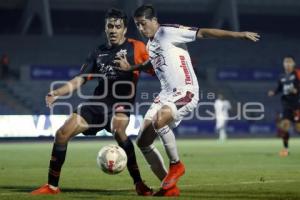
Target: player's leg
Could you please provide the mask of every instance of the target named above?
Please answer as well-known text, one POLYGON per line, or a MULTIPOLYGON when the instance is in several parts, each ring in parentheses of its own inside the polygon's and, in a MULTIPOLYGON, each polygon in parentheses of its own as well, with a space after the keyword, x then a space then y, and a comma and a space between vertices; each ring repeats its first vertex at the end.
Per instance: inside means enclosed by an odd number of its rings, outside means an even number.
POLYGON ((134 146, 130 138, 128 137, 127 136, 125 131, 129 123, 129 116, 123 113, 117 113, 112 117, 111 126, 111 130, 114 135, 114 136, 120 147, 122 147, 126 153, 128 159, 127 164, 127 168, 129 172, 129 173, 133 180, 136 187, 137 194, 145 196, 152 195, 153 191, 153 190, 144 184, 142 180, 136 158, 134 146))
POLYGON ((157 133, 160 137, 163 143, 168 156, 170 161, 170 165, 168 174, 164 179, 162 183, 162 190, 170 190, 176 188, 176 184, 180 177, 184 174, 185 170, 184 165, 180 162, 176 144, 176 139, 174 134, 171 128, 178 126, 181 120, 195 109, 197 105, 198 99, 198 91, 195 89, 194 93, 187 91, 179 95, 176 93, 167 97, 165 102, 163 102, 163 106, 157 113, 156 117, 153 121, 153 126, 157 133))
POLYGON ((164 164, 163 158, 158 150, 155 146, 154 143, 155 138, 156 139, 157 135, 152 125, 152 120, 146 119, 145 119, 142 126, 138 136, 137 139, 137 144, 144 156, 152 171, 161 182, 164 179, 167 174, 167 170, 164 164))
POLYGON ((283 143, 283 147, 284 147, 279 153, 279 155, 284 157, 288 155, 289 153, 288 149, 289 147, 289 138, 290 136, 289 131, 291 126, 291 122, 290 120, 285 118, 286 119, 279 120, 281 121, 277 123, 278 134, 282 139, 283 143))
POLYGON ((58 185, 61 169, 64 163, 66 155, 68 141, 74 136, 88 129, 88 125, 86 121, 79 114, 73 113, 60 129, 58 129, 56 133, 51 155, 51 159, 49 164, 48 179, 48 183, 42 187, 30 193, 36 195, 43 194, 55 194, 59 192, 58 185))
POLYGON ((219 136, 220 141, 224 142, 227 138, 226 129, 225 131, 225 126, 224 126, 220 128, 220 138, 219 136))
POLYGON ((152 122, 153 127, 154 129, 161 139, 165 148, 167 154, 171 163, 175 163, 179 162, 179 157, 176 145, 176 141, 175 136, 172 130, 170 129, 169 124, 174 120, 172 112, 172 110, 168 105, 164 105, 157 113, 155 117, 152 122))
POLYGON ((169 105, 164 105, 157 113, 153 121, 152 120, 153 127, 156 132, 159 136, 164 146, 166 152, 168 156, 170 163, 169 171, 167 175, 164 179, 162 183, 162 189, 164 190, 168 190, 174 187, 175 187, 176 184, 179 178, 184 174, 185 170, 185 169, 184 165, 180 162, 176 144, 176 139, 174 134, 172 130, 169 126, 170 123, 174 121, 174 108, 170 107, 176 105, 169 105))
POLYGON ((219 136, 219 140, 222 142, 224 142, 226 140, 227 136, 225 128, 225 119, 221 118, 217 118, 216 121, 216 126, 217 132, 219 136))
POLYGON ((226 127, 226 121, 224 118, 222 121, 222 125, 220 131, 220 139, 223 143, 227 138, 226 127))
MULTIPOLYGON (((153 121, 152 117, 156 114, 156 108, 160 108, 160 106, 154 104, 150 109, 145 116, 145 119, 138 136, 137 140, 137 144, 141 150, 152 171, 157 177, 159 179, 162 181, 167 175, 168 174, 162 157, 160 153, 153 143, 154 143, 154 141, 157 136, 157 134, 154 129, 153 125, 153 121)), ((175 186, 167 190, 163 189, 160 190, 153 195, 155 196, 179 196, 180 191, 178 190, 180 189, 175 186)))

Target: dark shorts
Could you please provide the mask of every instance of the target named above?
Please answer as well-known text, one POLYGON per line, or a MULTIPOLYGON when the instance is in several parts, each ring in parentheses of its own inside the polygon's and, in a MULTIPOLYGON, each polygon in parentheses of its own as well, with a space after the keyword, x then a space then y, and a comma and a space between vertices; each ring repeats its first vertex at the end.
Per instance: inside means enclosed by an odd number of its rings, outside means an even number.
POLYGON ((110 129, 111 120, 114 114, 117 113, 123 113, 129 117, 131 112, 130 113, 130 109, 133 109, 133 105, 129 103, 119 103, 115 104, 112 106, 107 106, 107 104, 96 102, 87 102, 80 104, 75 111, 73 112, 83 117, 90 127, 89 128, 89 129, 82 133, 85 135, 96 135, 97 132, 101 130, 105 129, 110 132, 111 127, 110 129))
POLYGON ((292 122, 300 122, 300 107, 298 105, 294 105, 290 104, 291 105, 285 104, 283 104, 282 119, 287 119, 291 121, 292 122))

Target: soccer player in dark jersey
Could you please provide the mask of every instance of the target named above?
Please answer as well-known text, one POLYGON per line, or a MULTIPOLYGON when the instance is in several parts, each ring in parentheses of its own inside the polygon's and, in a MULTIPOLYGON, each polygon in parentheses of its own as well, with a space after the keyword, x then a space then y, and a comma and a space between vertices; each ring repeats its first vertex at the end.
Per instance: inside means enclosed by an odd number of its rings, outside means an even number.
POLYGON ((79 106, 64 124, 56 133, 49 166, 48 179, 48 183, 31 193, 35 195, 44 194, 56 194, 60 192, 58 185, 62 166, 65 160, 67 145, 70 139, 80 133, 87 135, 94 135, 100 130, 104 128, 110 130, 113 134, 120 147, 124 149, 128 158, 127 167, 130 175, 134 182, 137 194, 147 196, 152 194, 152 190, 143 183, 137 163, 133 144, 127 136, 125 132, 129 122, 129 115, 134 103, 135 95, 135 88, 137 81, 140 71, 126 72, 118 70, 114 61, 117 56, 126 56, 130 63, 142 63, 148 59, 148 55, 144 44, 140 41, 126 38, 125 36, 127 29, 127 19, 126 14, 119 10, 111 9, 106 13, 105 22, 105 31, 107 39, 107 43, 99 46, 89 55, 79 74, 66 84, 56 90, 50 91, 46 97, 46 102, 49 107, 58 97, 68 94, 77 89, 87 81, 96 78, 100 81, 94 91, 94 96, 87 102, 79 106), (95 125, 103 124, 100 126, 95 127, 95 125), (107 94, 103 98, 100 96, 107 94), (103 78, 99 77, 100 74, 103 78))
POLYGON ((279 78, 277 89, 268 91, 268 96, 273 96, 278 94, 282 94, 281 98, 282 110, 281 116, 277 123, 277 128, 278 134, 282 139, 284 148, 280 151, 279 155, 284 157, 289 155, 289 149, 288 151, 289 144, 289 139, 290 135, 289 132, 292 124, 294 124, 295 130, 300 133, 300 129, 299 100, 300 84, 295 67, 296 66, 294 58, 291 56, 286 56, 283 60, 283 65, 285 73, 279 78))

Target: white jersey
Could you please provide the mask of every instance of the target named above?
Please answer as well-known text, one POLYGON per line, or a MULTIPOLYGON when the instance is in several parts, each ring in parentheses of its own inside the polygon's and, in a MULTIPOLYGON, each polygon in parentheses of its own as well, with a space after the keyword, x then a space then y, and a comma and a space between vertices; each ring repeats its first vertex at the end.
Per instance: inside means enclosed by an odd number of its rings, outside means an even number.
POLYGON ((231 105, 229 101, 227 100, 225 100, 217 99, 215 102, 214 106, 215 110, 216 120, 227 120, 229 118, 229 114, 228 113, 231 108, 231 105))
POLYGON ((189 54, 185 43, 194 41, 196 39, 197 29, 195 28, 185 27, 178 25, 161 25, 157 31, 153 39, 148 41, 147 47, 149 54, 150 60, 154 68, 156 74, 161 84, 162 93, 169 93, 184 89, 187 90, 198 91, 198 82, 192 66, 191 59, 189 54))

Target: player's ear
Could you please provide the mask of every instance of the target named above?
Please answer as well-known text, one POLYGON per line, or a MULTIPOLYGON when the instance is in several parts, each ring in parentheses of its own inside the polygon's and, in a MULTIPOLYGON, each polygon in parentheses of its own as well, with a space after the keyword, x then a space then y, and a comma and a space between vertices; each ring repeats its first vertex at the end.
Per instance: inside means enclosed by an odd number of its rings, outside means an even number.
POLYGON ((123 35, 125 36, 127 32, 127 27, 125 27, 124 30, 123 35))
POLYGON ((151 20, 156 22, 157 24, 158 22, 158 21, 157 17, 153 17, 151 20))

